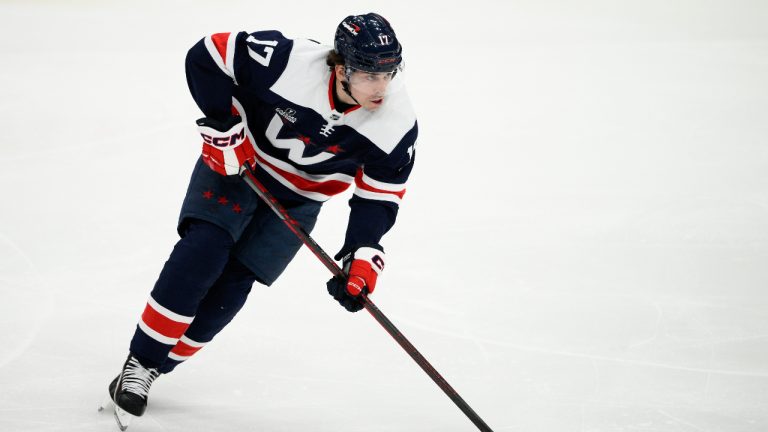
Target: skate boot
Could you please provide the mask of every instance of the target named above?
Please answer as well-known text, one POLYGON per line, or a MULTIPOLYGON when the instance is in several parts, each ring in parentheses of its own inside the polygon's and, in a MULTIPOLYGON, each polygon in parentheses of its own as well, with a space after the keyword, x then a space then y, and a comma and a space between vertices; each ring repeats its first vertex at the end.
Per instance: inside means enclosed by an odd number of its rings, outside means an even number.
POLYGON ((160 374, 156 368, 146 368, 133 356, 129 355, 123 367, 122 372, 109 384, 109 391, 110 397, 115 405, 115 417, 119 427, 122 431, 126 430, 133 416, 142 416, 146 409, 149 390, 153 382, 160 374))

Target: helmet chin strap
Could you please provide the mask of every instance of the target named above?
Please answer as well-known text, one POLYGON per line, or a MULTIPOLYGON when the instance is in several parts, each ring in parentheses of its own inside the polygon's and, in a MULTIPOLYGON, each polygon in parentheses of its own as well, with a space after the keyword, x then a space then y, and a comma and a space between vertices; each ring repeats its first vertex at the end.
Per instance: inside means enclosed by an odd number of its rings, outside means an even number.
POLYGON ((351 74, 351 70, 349 68, 345 68, 345 72, 344 74, 345 78, 346 79, 341 81, 342 88, 346 94, 352 98, 352 99, 357 105, 361 105, 359 101, 352 95, 349 82, 351 74))
POLYGON ((352 99, 357 105, 361 105, 360 103, 352 94, 349 87, 349 82, 345 80, 341 82, 342 88, 347 95, 352 98, 352 99))

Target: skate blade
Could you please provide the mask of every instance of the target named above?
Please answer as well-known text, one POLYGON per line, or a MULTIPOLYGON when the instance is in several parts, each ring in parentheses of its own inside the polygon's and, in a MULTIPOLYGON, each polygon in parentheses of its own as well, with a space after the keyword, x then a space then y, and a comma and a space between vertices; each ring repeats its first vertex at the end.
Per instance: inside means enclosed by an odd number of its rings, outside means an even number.
POLYGON ((130 423, 134 416, 125 411, 119 407, 115 406, 114 414, 117 424, 121 431, 125 431, 128 427, 130 423))
POLYGON ((104 411, 105 409, 109 408, 113 405, 113 401, 111 397, 108 396, 104 398, 104 399, 99 405, 97 411, 100 412, 104 411))

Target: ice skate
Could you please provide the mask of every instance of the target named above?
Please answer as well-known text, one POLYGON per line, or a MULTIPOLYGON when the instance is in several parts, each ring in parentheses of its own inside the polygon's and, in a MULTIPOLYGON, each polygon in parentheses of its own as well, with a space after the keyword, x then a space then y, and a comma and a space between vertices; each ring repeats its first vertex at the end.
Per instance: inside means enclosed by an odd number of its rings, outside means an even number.
POLYGON ((121 373, 109 384, 109 399, 100 405, 99 412, 110 406, 110 402, 114 404, 114 416, 121 431, 126 431, 133 417, 142 416, 146 409, 149 390, 153 382, 160 374, 156 368, 146 368, 134 357, 129 355, 121 373))

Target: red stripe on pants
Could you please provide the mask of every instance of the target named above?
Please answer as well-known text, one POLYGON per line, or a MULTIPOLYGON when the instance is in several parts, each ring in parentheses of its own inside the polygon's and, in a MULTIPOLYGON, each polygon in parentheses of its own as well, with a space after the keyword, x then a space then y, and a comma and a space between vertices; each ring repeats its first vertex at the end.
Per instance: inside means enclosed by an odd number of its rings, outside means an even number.
POLYGON ((141 318, 144 323, 150 328, 160 334, 167 337, 177 339, 181 337, 189 326, 189 324, 175 321, 166 317, 147 304, 141 318))
POLYGON ((188 357, 199 351, 203 347, 193 347, 179 340, 171 351, 173 353, 179 356, 188 357))

